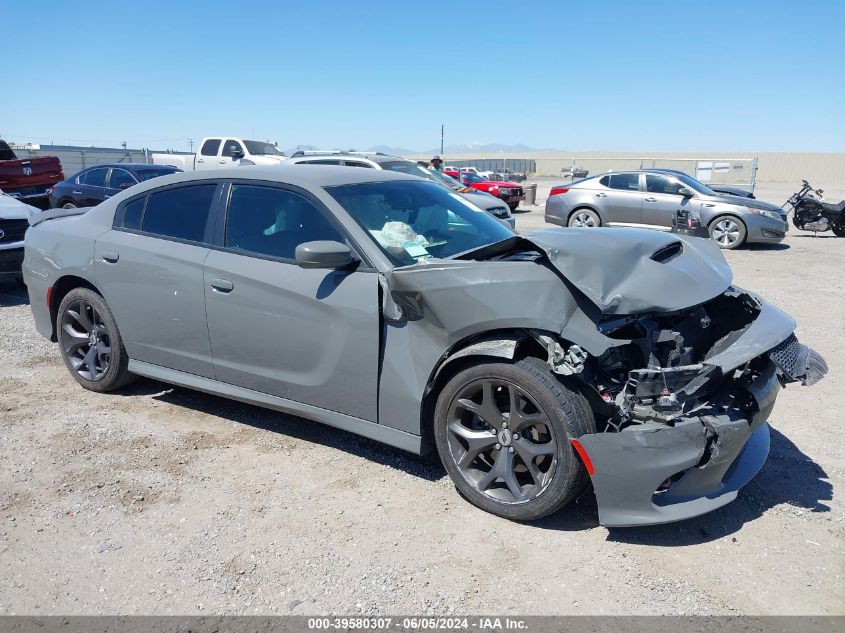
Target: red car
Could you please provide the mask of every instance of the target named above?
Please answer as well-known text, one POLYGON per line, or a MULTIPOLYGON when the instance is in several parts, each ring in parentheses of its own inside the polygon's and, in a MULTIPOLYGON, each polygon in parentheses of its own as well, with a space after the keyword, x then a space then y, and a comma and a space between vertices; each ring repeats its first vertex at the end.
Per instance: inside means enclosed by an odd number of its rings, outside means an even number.
POLYGON ((48 197, 52 187, 64 179, 61 164, 58 158, 54 156, 47 156, 18 159, 14 152, 5 141, 0 140, 0 189, 5 193, 26 203, 44 208, 49 208, 48 197))
MULTIPOLYGON (((460 182, 474 189, 487 192, 506 202, 512 211, 516 210, 520 202, 525 199, 524 189, 517 183, 505 181, 495 181, 487 180, 476 174, 470 173, 460 173, 460 182)), ((443 172, 450 176, 448 172, 443 172)))

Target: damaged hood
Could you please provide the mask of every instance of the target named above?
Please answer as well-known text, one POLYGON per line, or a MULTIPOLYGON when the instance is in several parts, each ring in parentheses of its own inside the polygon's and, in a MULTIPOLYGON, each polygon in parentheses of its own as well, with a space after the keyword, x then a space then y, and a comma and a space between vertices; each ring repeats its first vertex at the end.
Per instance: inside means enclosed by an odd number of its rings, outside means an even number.
POLYGON ((567 281, 579 290, 605 314, 630 314, 652 311, 676 311, 703 303, 724 292, 732 282, 732 272, 719 248, 712 240, 650 230, 625 228, 569 228, 541 230, 527 238, 546 253, 551 263, 567 281))

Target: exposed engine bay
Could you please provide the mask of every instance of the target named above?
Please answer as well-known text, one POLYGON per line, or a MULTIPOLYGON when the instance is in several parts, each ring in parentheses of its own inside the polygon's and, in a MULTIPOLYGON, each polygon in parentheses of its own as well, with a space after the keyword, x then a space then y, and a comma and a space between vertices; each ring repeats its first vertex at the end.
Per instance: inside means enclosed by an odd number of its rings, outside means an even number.
MULTIPOLYGON (((550 365, 560 374, 577 374, 581 382, 589 387, 588 394, 601 432, 617 432, 629 425, 656 422, 671 424, 674 419, 707 410, 725 410, 736 407, 751 413, 756 405, 749 389, 773 364, 780 385, 798 381, 805 385, 813 384, 825 374, 828 368, 819 355, 802 345, 791 335, 775 348, 727 371, 709 362, 736 342, 760 314, 762 305, 758 299, 749 293, 731 288, 723 294, 700 306, 675 312, 612 317, 604 319, 598 325, 599 331, 620 343, 607 349, 600 357, 593 358, 575 345, 550 355, 550 365)), ((545 347, 550 348, 550 340, 544 340, 545 347)))

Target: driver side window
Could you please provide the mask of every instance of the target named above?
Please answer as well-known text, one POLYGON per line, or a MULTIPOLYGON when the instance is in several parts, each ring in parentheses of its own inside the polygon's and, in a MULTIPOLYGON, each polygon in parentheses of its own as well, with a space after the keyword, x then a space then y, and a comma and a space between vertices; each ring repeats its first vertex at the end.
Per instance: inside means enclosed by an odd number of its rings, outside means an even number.
POLYGON ((646 174, 646 187, 648 192, 652 193, 656 193, 676 195, 680 195, 679 190, 684 186, 676 181, 668 177, 662 175, 646 174))
POLYGON ((305 242, 323 240, 345 243, 345 239, 314 204, 303 196, 287 190, 251 185, 233 185, 226 221, 225 246, 239 251, 294 261, 296 247, 305 242))
POLYGON ((240 143, 236 141, 228 138, 225 142, 224 147, 222 152, 222 156, 228 157, 232 157, 239 153, 244 156, 244 150, 240 143))

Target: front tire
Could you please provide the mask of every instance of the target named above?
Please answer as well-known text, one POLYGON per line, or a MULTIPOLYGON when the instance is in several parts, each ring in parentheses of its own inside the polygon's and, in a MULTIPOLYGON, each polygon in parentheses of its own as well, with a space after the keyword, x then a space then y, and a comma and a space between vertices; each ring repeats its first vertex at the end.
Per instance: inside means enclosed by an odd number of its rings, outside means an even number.
POLYGON ((61 208, 66 209, 74 209, 78 206, 70 202, 65 202, 62 206, 61 208))
POLYGON ((128 356, 112 313, 102 296, 88 288, 75 288, 64 297, 57 312, 56 333, 63 359, 72 376, 85 388, 97 392, 105 392, 118 389, 129 383, 134 377, 128 370, 128 356))
POLYGON ((575 210, 569 217, 567 225, 570 227, 582 227, 587 228, 600 227, 602 223, 598 214, 591 209, 583 208, 575 210))
POLYGON ((747 236, 747 231, 745 225, 738 217, 730 215, 724 215, 716 218, 710 223, 709 228, 710 237, 723 249, 730 250, 737 249, 745 243, 747 236))
POLYGON ((447 383, 438 397, 434 421, 435 444, 443 464, 461 495, 481 509, 510 520, 529 521, 546 516, 565 506, 582 492, 588 480, 583 466, 571 446, 570 439, 595 431, 595 423, 591 409, 581 394, 564 386, 551 371, 546 363, 535 358, 528 358, 515 363, 483 363, 468 368, 458 373, 447 383))

